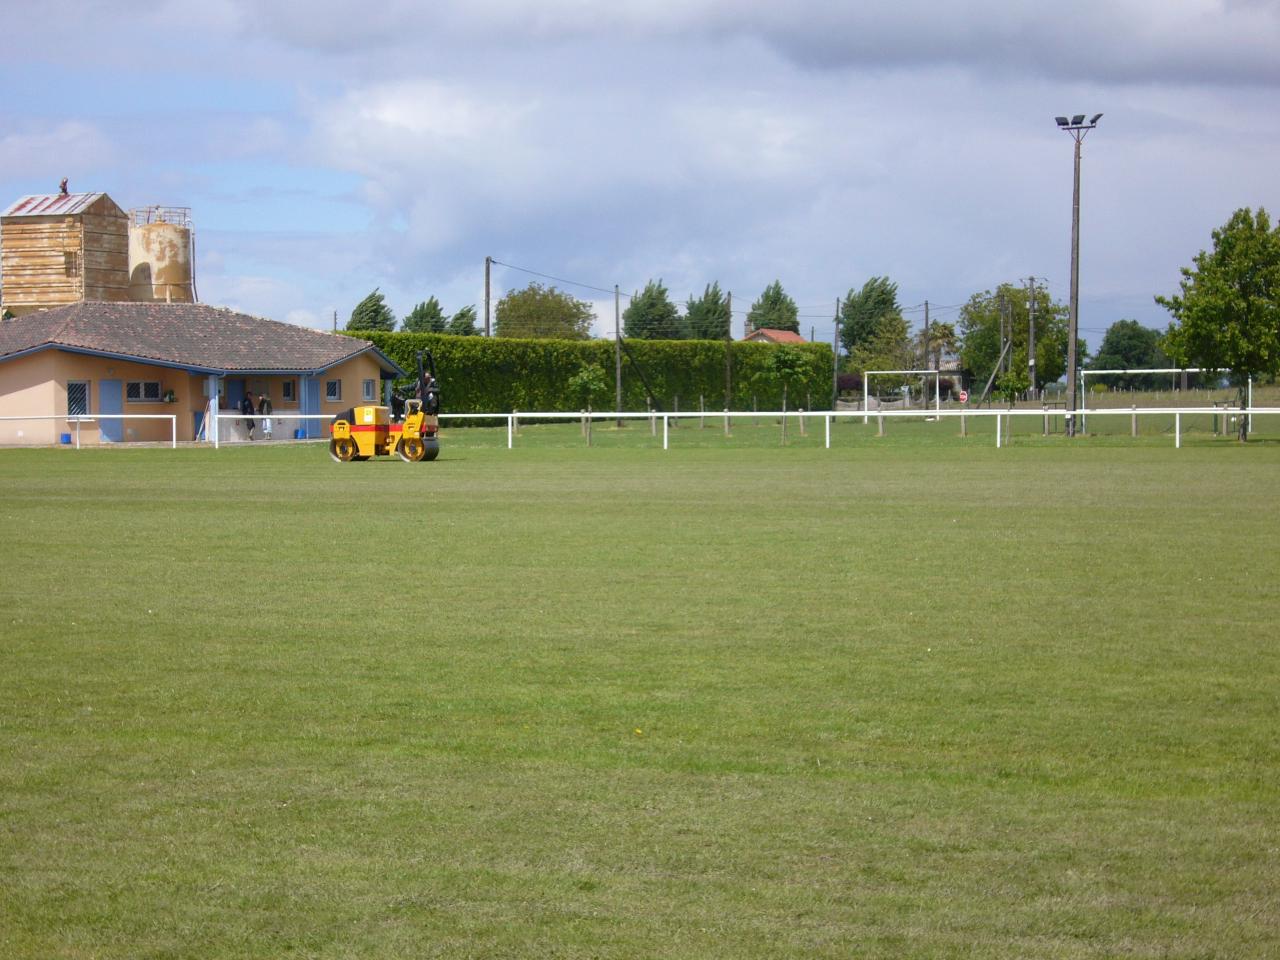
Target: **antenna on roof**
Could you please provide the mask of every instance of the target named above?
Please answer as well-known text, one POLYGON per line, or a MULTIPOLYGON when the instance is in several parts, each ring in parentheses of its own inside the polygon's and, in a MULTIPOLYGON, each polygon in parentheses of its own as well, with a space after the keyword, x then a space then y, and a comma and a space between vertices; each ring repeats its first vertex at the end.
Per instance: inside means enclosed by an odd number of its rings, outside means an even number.
POLYGON ((59 194, 62 196, 68 196, 68 178, 65 177, 61 179, 59 187, 59 194))

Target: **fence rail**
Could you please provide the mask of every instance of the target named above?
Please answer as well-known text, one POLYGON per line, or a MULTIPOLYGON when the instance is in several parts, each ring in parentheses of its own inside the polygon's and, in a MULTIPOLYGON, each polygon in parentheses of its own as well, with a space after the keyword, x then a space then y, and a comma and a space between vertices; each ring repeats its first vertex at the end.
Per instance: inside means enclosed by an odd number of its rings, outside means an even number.
MULTIPOLYGON (((995 418, 995 442, 998 449, 1007 445, 1012 425, 1006 430, 1002 425, 1013 418, 1041 418, 1047 424, 1048 418, 1066 418, 1066 411, 1041 409, 987 409, 983 410, 926 408, 915 410, 886 410, 869 413, 861 411, 807 411, 803 410, 773 411, 706 411, 683 413, 650 411, 644 412, 582 411, 516 411, 504 413, 439 414, 440 420, 482 420, 507 421, 507 449, 513 449, 517 424, 521 421, 649 420, 662 423, 662 449, 669 449, 670 421, 713 418, 724 420, 726 432, 732 419, 793 418, 808 421, 821 417, 824 423, 824 447, 831 448, 831 426, 833 421, 872 418, 880 420, 882 433, 884 419, 911 419, 935 421, 960 418, 962 429, 969 418, 980 420, 995 418)), ((1174 448, 1181 448, 1183 415, 1204 416, 1227 413, 1234 416, 1280 415, 1280 407, 1245 407, 1228 411, 1205 407, 1143 408, 1088 409, 1089 416, 1127 416, 1131 418, 1174 415, 1174 448)), ((291 415, 288 419, 299 421, 332 421, 330 414, 291 415)), ((233 421, 249 419, 246 415, 219 413, 216 419, 233 421)), ((1082 415, 1085 411, 1076 410, 1076 416, 1082 415)))
POLYGON ((42 415, 20 416, 0 416, 0 422, 9 421, 47 421, 64 422, 75 427, 74 444, 77 450, 81 448, 81 425, 106 420, 169 420, 171 433, 170 444, 172 449, 177 447, 177 414, 93 414, 91 415, 42 415))

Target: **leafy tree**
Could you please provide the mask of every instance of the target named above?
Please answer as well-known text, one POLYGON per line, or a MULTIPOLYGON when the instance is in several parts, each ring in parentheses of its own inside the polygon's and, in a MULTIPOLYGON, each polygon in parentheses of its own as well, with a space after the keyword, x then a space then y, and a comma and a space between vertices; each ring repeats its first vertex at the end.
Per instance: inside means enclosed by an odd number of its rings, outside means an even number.
POLYGON ((731 320, 730 309, 727 299, 721 292, 717 281, 706 287, 703 295, 696 299, 690 295, 685 316, 691 339, 718 340, 729 339, 731 320))
POLYGON ((402 330, 406 332, 421 333, 433 332, 438 333, 445 331, 447 324, 441 305, 436 297, 432 296, 427 301, 416 304, 410 312, 404 318, 402 322, 402 330))
MULTIPOLYGON (((1130 369, 1168 366, 1169 361, 1161 347, 1162 336, 1159 331, 1140 325, 1136 320, 1122 319, 1114 323, 1107 329, 1098 351, 1088 366, 1093 369, 1130 369)), ((1111 375, 1106 377, 1111 385, 1124 389, 1139 387, 1150 388, 1154 385, 1152 376, 1130 375, 1111 375)))
MULTIPOLYGON (((915 352, 906 319, 900 313, 883 315, 880 319, 870 340, 855 346, 848 359, 848 368, 859 373, 869 370, 908 369, 914 366, 915 352)), ((898 388, 907 382, 907 378, 899 376, 882 376, 874 379, 872 384, 877 392, 898 388)))
POLYGON ((445 332, 457 336, 474 336, 479 334, 476 324, 477 315, 475 306, 470 305, 458 311, 449 321, 445 332))
POLYGON ((586 407, 591 407, 596 399, 606 397, 611 389, 611 385, 602 367, 595 363, 586 363, 568 381, 569 393, 586 407))
POLYGON ((996 380, 994 389, 996 394, 1009 403, 1012 404, 1030 388, 1029 372, 1025 350, 1015 355, 1009 370, 1004 373, 996 380))
POLYGON ((752 305, 747 318, 751 330, 765 328, 783 330, 799 333, 798 308, 794 300, 785 293, 779 281, 775 280, 752 305))
POLYGON ((1273 228, 1265 208, 1255 214, 1247 207, 1237 210, 1224 226, 1212 232, 1213 251, 1201 251, 1194 259, 1194 268, 1182 268, 1181 295, 1154 298, 1174 316, 1164 341, 1165 349, 1177 364, 1231 371, 1233 380, 1242 387, 1249 377, 1275 377, 1280 371, 1280 224, 1273 228))
POLYGON ((546 288, 534 281, 525 288, 508 292, 496 305, 495 334, 500 337, 543 338, 552 339, 588 339, 593 315, 590 305, 552 287, 546 288))
POLYGON ((758 377, 766 382, 780 385, 782 390, 782 407, 784 414, 782 421, 782 440, 785 444, 787 433, 787 420, 785 413, 788 408, 788 392, 791 387, 802 382, 809 370, 810 365, 804 353, 795 347, 787 344, 781 344, 771 348, 770 354, 758 377))
MULTIPOLYGON (((959 351, 961 366, 973 383, 985 383, 995 367, 1001 351, 1000 329, 1002 314, 1011 328, 1012 354, 1022 353, 1024 365, 1028 354, 1029 322, 1029 298, 1027 289, 1019 285, 1007 283, 1000 285, 994 294, 990 291, 974 294, 960 311, 959 322, 961 340, 959 351)), ((1035 293, 1035 311, 1037 387, 1057 381, 1065 372, 1068 332, 1068 310, 1064 305, 1052 302, 1045 287, 1037 287, 1035 293)), ((1078 355, 1085 357, 1082 344, 1078 355)))
POLYGON ((890 281, 888 277, 871 277, 857 292, 851 288, 841 304, 840 314, 841 342, 846 352, 851 355, 859 348, 866 348, 875 337, 881 321, 886 318, 901 318, 902 314, 897 297, 897 284, 890 281))
POLYGON ((687 328, 675 305, 670 301, 667 290, 661 281, 650 280, 642 292, 633 296, 630 304, 622 314, 624 335, 629 338, 654 340, 663 339, 687 339, 687 328))
POLYGON ((942 359, 954 356, 959 346, 959 341, 954 324, 945 322, 934 322, 929 325, 927 332, 922 328, 917 338, 917 343, 926 368, 934 368, 942 359))
POLYGON ((385 303, 385 296, 377 288, 356 305, 346 326, 347 331, 367 330, 372 331, 394 331, 396 322, 395 315, 385 303))

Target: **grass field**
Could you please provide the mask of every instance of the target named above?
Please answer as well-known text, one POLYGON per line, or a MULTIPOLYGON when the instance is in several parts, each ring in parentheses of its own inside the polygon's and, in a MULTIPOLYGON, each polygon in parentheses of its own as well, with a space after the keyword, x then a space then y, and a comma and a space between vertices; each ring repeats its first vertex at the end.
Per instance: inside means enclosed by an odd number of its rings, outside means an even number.
POLYGON ((599 432, 588 450, 573 426, 526 427, 512 452, 501 430, 451 430, 436 464, 332 463, 321 447, 0 451, 4 576, 0 601, 0 958, 783 957, 1261 958, 1280 955, 1280 442, 1192 441, 1180 451, 1165 437, 960 441, 950 426, 898 424, 845 429, 828 452, 820 427, 782 449, 774 426, 737 428, 732 442, 686 424, 664 454, 642 428, 599 432))

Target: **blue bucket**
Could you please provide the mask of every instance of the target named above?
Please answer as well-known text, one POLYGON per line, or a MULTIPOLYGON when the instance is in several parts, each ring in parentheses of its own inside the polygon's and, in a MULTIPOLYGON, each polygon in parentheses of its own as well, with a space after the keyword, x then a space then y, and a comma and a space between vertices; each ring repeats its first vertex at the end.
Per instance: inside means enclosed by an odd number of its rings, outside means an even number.
POLYGON ((70 433, 60 433, 60 443, 64 445, 70 445, 72 441, 72 437, 70 433))
POLYGON ((302 428, 294 429, 294 439, 297 440, 305 439, 306 435, 306 431, 302 428))

